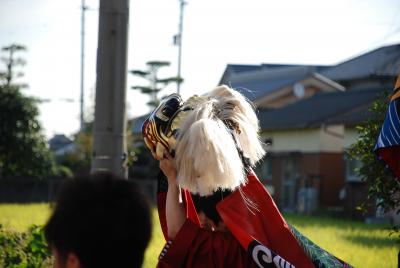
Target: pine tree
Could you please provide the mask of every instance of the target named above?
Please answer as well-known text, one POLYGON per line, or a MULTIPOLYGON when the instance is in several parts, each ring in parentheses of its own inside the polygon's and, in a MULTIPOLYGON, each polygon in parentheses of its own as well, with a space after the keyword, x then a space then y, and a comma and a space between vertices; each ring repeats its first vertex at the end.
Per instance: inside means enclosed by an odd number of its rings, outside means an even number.
POLYGON ((160 99, 158 95, 160 91, 162 91, 168 84, 173 83, 182 83, 183 79, 179 77, 171 77, 160 79, 158 76, 158 72, 160 68, 165 67, 170 65, 170 63, 166 61, 150 61, 146 64, 148 68, 144 71, 140 70, 133 70, 129 72, 132 74, 141 77, 148 81, 148 86, 132 86, 131 88, 136 90, 140 90, 142 93, 150 96, 150 100, 147 104, 151 107, 154 108, 158 106, 160 102, 160 99))

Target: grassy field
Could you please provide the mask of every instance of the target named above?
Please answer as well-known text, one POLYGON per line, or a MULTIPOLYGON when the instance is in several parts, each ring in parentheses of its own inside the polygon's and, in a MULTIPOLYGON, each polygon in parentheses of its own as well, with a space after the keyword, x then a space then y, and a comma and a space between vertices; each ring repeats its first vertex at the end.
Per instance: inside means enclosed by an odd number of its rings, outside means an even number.
POLYGON ((310 217, 294 215, 285 215, 286 220, 314 242, 331 253, 356 267, 397 267, 397 255, 399 250, 399 246, 396 242, 394 236, 389 236, 390 232, 385 225, 367 225, 361 222, 357 222, 340 219, 336 219, 324 217, 310 217))
MULTIPOLYGON (((355 222, 346 220, 320 217, 311 217, 292 215, 285 215, 287 221, 293 225, 300 231, 316 243, 330 252, 357 267, 397 267, 397 255, 399 248, 395 241, 394 237, 388 237, 390 230, 385 230, 384 226, 370 225, 366 225, 360 222, 355 222)), ((25 231, 27 227, 32 224, 44 224, 50 212, 49 204, 36 204, 22 205, 0 204, 0 223, 7 228, 19 231, 25 231)), ((145 260, 144 267, 155 267, 157 262, 158 255, 163 246, 164 242, 158 221, 156 210, 154 210, 153 217, 153 236, 145 255, 145 260)))

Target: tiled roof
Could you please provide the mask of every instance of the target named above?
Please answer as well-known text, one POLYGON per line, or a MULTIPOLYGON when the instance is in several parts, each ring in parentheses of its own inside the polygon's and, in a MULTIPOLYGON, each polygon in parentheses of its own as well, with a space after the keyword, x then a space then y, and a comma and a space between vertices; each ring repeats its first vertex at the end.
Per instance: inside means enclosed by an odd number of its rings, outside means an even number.
POLYGON ((230 80, 228 85, 238 90, 247 98, 251 101, 261 97, 270 93, 283 87, 294 83, 298 81, 303 79, 311 74, 311 69, 307 67, 301 66, 299 67, 293 67, 281 68, 273 70, 260 70, 252 72, 247 72, 239 74, 235 76, 230 80))
POLYGON ((257 71, 242 73, 233 77, 228 85, 236 89, 252 102, 275 91, 294 84, 308 78, 316 79, 335 88, 342 89, 342 87, 325 77, 316 73, 314 67, 306 66, 297 66, 293 67, 278 68, 273 70, 264 69, 257 71))
POLYGON ((244 95, 248 100, 253 101, 257 99, 284 87, 295 83, 307 77, 303 74, 301 75, 283 78, 278 78, 271 80, 267 82, 265 80, 251 81, 235 82, 230 85, 244 95))
POLYGON ((265 110, 260 110, 258 114, 262 130, 302 129, 307 128, 317 127, 323 124, 338 124, 353 125, 362 122, 368 115, 368 110, 369 106, 372 102, 383 89, 366 89, 357 91, 337 92, 330 92, 318 93, 311 97, 279 109, 265 110))
POLYGON ((266 63, 258 65, 228 64, 220 83, 228 84, 234 87, 242 87, 254 90, 250 80, 243 81, 243 77, 250 77, 255 74, 264 75, 264 79, 253 79, 256 86, 269 88, 268 83, 275 78, 268 73, 283 72, 287 72, 284 76, 289 80, 293 77, 292 70, 301 69, 306 69, 312 72, 319 73, 326 77, 339 83, 343 81, 362 78, 367 78, 373 76, 397 76, 400 72, 400 44, 393 45, 382 47, 332 66, 319 66, 288 64, 268 64, 266 63))
POLYGON ((400 72, 400 44, 397 45, 385 46, 343 62, 321 72, 325 76, 335 81, 345 80, 368 77, 372 75, 389 76, 397 76, 400 72))
POLYGON ((251 71, 260 70, 262 68, 261 65, 250 65, 232 64, 228 64, 227 68, 231 69, 229 70, 235 73, 239 73, 251 71))
POLYGON ((235 64, 229 64, 227 65, 227 69, 236 74, 252 71, 264 70, 268 69, 269 70, 281 68, 298 67, 310 67, 314 68, 317 72, 324 70, 331 67, 332 66, 318 66, 305 65, 293 64, 276 64, 262 63, 264 64, 256 65, 235 64))
POLYGON ((48 142, 50 149, 51 150, 55 151, 65 146, 69 145, 73 143, 74 142, 63 134, 57 134, 53 136, 48 142))

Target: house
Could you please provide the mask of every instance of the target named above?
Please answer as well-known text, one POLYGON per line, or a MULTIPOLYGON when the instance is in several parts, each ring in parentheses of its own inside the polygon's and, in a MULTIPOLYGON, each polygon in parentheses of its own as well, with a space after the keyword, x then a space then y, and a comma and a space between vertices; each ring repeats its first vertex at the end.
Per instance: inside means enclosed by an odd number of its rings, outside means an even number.
POLYGON ((257 168, 257 172, 282 210, 290 211, 311 212, 320 208, 336 211, 341 211, 352 217, 361 216, 353 209, 365 199, 366 187, 355 174, 354 168, 360 165, 359 161, 347 159, 345 150, 358 139, 358 135, 355 127, 369 117, 369 105, 385 90, 391 90, 400 71, 400 45, 383 47, 332 66, 314 66, 271 64, 252 65, 232 64, 227 66, 220 81, 221 84, 226 84, 240 91, 257 106, 262 132, 262 139, 266 142, 268 154, 264 161, 257 168))
POLYGON ((351 163, 346 158, 344 152, 357 138, 356 125, 368 118, 369 114, 368 108, 375 99, 380 90, 374 89, 365 90, 343 91, 323 93, 317 93, 310 97, 277 109, 260 109, 258 114, 262 131, 262 138, 268 145, 267 149, 268 154, 263 163, 258 167, 257 172, 262 181, 268 186, 276 201, 283 210, 292 211, 311 212, 319 208, 339 209, 345 197, 339 194, 345 190, 346 181, 359 182, 353 171, 348 171, 346 177, 346 168, 351 163))
POLYGON ((48 141, 49 147, 49 149, 53 152, 55 156, 61 156, 74 151, 76 150, 76 146, 74 142, 63 134, 56 134, 48 141))

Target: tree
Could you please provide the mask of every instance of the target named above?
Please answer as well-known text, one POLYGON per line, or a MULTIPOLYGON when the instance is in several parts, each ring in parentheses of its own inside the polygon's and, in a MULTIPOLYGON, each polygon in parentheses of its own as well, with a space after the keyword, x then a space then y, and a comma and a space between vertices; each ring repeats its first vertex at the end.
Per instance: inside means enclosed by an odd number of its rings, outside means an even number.
POLYGON ((377 206, 383 209, 383 211, 387 212, 394 209, 398 209, 400 205, 400 199, 399 195, 400 191, 400 185, 390 172, 385 166, 383 162, 379 160, 377 156, 374 152, 374 148, 387 112, 389 92, 385 92, 374 101, 370 109, 371 115, 367 121, 357 127, 359 138, 356 143, 352 145, 348 151, 349 157, 361 160, 361 167, 356 171, 367 184, 368 188, 368 194, 367 199, 363 206, 364 207, 369 204, 377 202, 377 206))
POLYGON ((41 133, 41 128, 37 118, 38 118, 37 100, 33 98, 24 96, 20 92, 19 87, 10 85, 0 85, 0 177, 22 177, 26 176, 33 177, 44 177, 56 174, 56 168, 52 157, 47 147, 47 143, 44 137, 41 133))
POLYGON ((2 48, 3 51, 9 52, 9 57, 2 60, 6 63, 6 71, 1 73, 6 83, 0 85, 0 178, 9 177, 43 177, 57 175, 58 171, 51 154, 47 147, 47 143, 44 137, 41 133, 41 127, 38 120, 39 113, 37 106, 38 100, 23 95, 20 91, 21 85, 17 85, 13 83, 14 71, 16 66, 26 62, 20 58, 15 59, 15 52, 25 50, 24 46, 13 44, 2 48))
POLYGON ((169 84, 174 82, 177 83, 182 83, 183 79, 179 77, 171 77, 162 79, 158 78, 158 72, 160 68, 165 67, 170 65, 170 63, 166 61, 150 61, 146 63, 148 67, 146 71, 138 70, 133 70, 129 72, 132 74, 143 78, 148 81, 148 86, 132 86, 131 88, 136 90, 140 90, 144 94, 150 95, 150 100, 147 104, 151 107, 154 108, 158 106, 160 101, 158 94, 161 91, 169 84))

